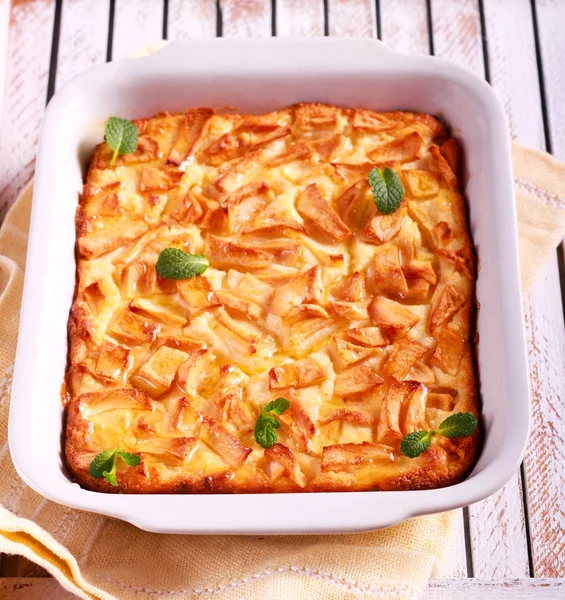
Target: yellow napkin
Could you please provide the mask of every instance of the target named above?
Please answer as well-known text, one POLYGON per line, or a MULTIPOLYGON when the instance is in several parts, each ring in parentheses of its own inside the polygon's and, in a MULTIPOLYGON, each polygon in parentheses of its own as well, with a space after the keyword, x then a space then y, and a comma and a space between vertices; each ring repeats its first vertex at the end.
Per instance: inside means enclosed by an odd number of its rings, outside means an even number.
MULTIPOLYGON (((27 186, 8 215, 0 232, 0 442, 0 552, 23 555, 51 572, 64 587, 84 598, 147 598, 165 596, 171 600, 216 595, 223 600, 267 599, 272 600, 388 599, 395 600, 415 599, 420 596, 430 576, 437 574, 450 545, 455 513, 446 513, 412 520, 380 532, 353 535, 268 537, 184 536, 150 534, 122 522, 60 506, 43 499, 20 480, 13 467, 7 447, 8 406, 17 333, 31 199, 31 185, 27 186)), ((565 234, 565 166, 546 154, 523 148, 515 144, 513 148, 522 256, 522 274, 525 291, 529 288, 540 268, 565 234)))

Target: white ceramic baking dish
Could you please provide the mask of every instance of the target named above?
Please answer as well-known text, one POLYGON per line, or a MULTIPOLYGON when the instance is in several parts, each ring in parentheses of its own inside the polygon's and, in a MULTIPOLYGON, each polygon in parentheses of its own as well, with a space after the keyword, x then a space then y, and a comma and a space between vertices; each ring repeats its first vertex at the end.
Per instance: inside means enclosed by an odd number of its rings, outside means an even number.
POLYGON ((98 67, 73 80, 54 96, 45 114, 38 156, 29 249, 9 426, 10 450, 18 473, 33 489, 58 503, 123 519, 149 531, 182 533, 332 533, 370 530, 389 526, 410 517, 457 508, 477 501, 497 491, 513 474, 522 457, 529 426, 529 391, 522 318, 516 220, 509 137, 504 113, 491 88, 467 70, 436 58, 399 55, 375 40, 316 39, 312 40, 206 41, 175 42, 152 56, 111 63, 98 67), (67 353, 66 326, 75 283, 74 218, 83 175, 94 145, 102 139, 105 121, 111 114, 131 118, 151 115, 162 110, 181 111, 190 106, 235 107, 244 111, 262 112, 300 101, 318 101, 383 110, 410 109, 442 116, 462 142, 466 161, 466 194, 469 202, 471 230, 481 260, 477 294, 481 308, 479 318, 479 363, 485 437, 480 459, 468 479, 449 488, 421 491, 253 495, 115 495, 86 491, 70 481, 63 465, 61 447, 63 413, 60 398, 67 353))

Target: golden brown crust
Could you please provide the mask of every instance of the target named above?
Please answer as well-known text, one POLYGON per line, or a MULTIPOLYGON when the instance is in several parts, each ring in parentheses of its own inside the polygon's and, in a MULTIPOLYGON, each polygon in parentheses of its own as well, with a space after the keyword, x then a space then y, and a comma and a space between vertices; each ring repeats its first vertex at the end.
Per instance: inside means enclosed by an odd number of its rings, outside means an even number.
POLYGON ((400 439, 410 431, 435 427, 453 412, 479 412, 474 361, 476 255, 467 228, 465 203, 459 189, 460 148, 437 119, 423 114, 344 109, 329 105, 305 103, 264 115, 220 114, 208 108, 189 109, 184 115, 162 114, 135 122, 140 130, 138 149, 110 166, 112 152, 104 142, 95 148, 77 214, 77 288, 68 324, 69 358, 64 390, 66 413, 65 459, 73 477, 84 488, 111 493, 222 493, 425 489, 449 485, 462 480, 472 467, 480 449, 480 431, 465 439, 434 437, 430 449, 414 460, 400 454, 400 439), (203 276, 183 281, 161 279, 154 268, 160 252, 169 246, 207 255, 211 265, 203 276), (379 214, 367 182, 367 174, 374 166, 395 168, 407 192, 401 207, 391 215, 379 214), (291 406, 281 417, 277 443, 266 451, 256 443, 252 429, 263 406, 283 395, 291 406), (142 462, 133 468, 118 460, 118 488, 88 474, 92 458, 110 447, 138 454, 142 462))

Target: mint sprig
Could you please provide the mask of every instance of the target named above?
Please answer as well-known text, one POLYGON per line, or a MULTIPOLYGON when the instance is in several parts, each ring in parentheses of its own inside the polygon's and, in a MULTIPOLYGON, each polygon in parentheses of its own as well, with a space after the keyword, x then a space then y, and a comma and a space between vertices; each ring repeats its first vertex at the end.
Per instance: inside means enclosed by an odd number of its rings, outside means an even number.
POLYGON ((205 272, 209 265, 209 262, 203 254, 191 254, 176 248, 167 248, 160 253, 156 265, 157 273, 162 277, 168 279, 177 280, 188 279, 200 275, 205 272))
POLYGON ((277 443, 277 435, 276 431, 281 425, 277 417, 283 414, 290 406, 290 402, 285 397, 280 397, 264 406, 257 419, 254 430, 254 436, 257 443, 261 446, 266 449, 271 447, 277 443))
POLYGON ((125 452, 118 449, 107 449, 97 455, 90 464, 89 471, 91 476, 97 478, 104 478, 107 482, 116 487, 118 486, 116 474, 118 457, 122 459, 128 466, 138 466, 141 462, 141 458, 139 455, 125 452))
POLYGON ((398 176, 394 170, 387 166, 382 172, 380 168, 374 168, 369 172, 368 179, 375 201, 377 208, 381 214, 386 215, 395 212, 400 206, 405 194, 405 190, 398 176))
POLYGON ((433 432, 424 430, 413 432, 407 435, 402 439, 401 446, 401 453, 410 458, 415 458, 428 449, 431 443, 433 432))
POLYGON ((438 428, 437 432, 449 438, 465 437, 473 434, 477 427, 477 420, 476 416, 468 412, 462 412, 460 413, 456 413, 450 416, 443 421, 438 428))
POLYGON ((431 444, 431 440, 434 435, 442 435, 449 438, 467 437, 471 435, 476 431, 478 424, 476 416, 468 412, 456 413, 448 417, 441 423, 437 429, 416 431, 408 434, 402 439, 400 447, 401 453, 410 458, 415 458, 427 450, 431 444))
POLYGON ((105 139, 110 148, 114 151, 110 164, 110 167, 114 165, 118 156, 119 155, 132 153, 136 151, 139 137, 139 131, 138 127, 128 120, 117 117, 110 117, 107 122, 105 130, 105 139))

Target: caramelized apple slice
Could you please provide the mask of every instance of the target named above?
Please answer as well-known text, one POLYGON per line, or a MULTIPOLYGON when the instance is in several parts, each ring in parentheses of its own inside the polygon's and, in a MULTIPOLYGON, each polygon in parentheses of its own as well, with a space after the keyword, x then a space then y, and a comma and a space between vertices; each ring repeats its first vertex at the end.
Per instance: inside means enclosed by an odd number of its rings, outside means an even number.
POLYGON ((140 297, 135 297, 130 303, 130 309, 136 312, 140 312, 145 313, 153 317, 159 321, 175 328, 180 328, 187 323, 186 317, 180 311, 180 306, 170 303, 162 304, 140 297))
POLYGON ((205 442, 233 468, 237 469, 241 467, 252 450, 244 445, 221 424, 213 418, 202 415, 202 422, 200 435, 201 439, 205 442))
POLYGON ((189 317, 192 319, 204 310, 221 305, 221 301, 213 290, 212 285, 209 279, 203 276, 200 276, 185 280, 180 280, 176 282, 177 288, 186 305, 189 317))
POLYGON ((321 467, 323 472, 332 471, 351 471, 356 467, 368 464, 387 464, 394 461, 394 453, 392 447, 382 444, 378 444, 367 442, 357 444, 355 443, 338 444, 324 447, 322 457, 321 467))
POLYGON ((352 126, 354 130, 366 133, 379 133, 397 128, 401 123, 398 121, 387 117, 385 113, 378 113, 367 110, 356 110, 354 116, 352 126))
POLYGON ((314 436, 316 432, 316 428, 308 413, 302 405, 299 399, 291 387, 287 393, 288 398, 290 401, 290 406, 279 418, 281 424, 284 429, 295 441, 299 449, 304 452, 307 450, 308 443, 314 436))
POLYGON ((204 213, 203 209, 192 189, 185 192, 187 193, 178 192, 169 194, 169 203, 167 206, 167 211, 172 219, 183 225, 187 225, 198 222, 202 217, 204 213))
POLYGON ((332 411, 320 420, 325 424, 335 421, 347 422, 364 427, 372 427, 376 421, 376 417, 375 414, 367 410, 354 409, 348 408, 343 408, 332 411))
POLYGON ((120 342, 133 346, 139 346, 151 343, 155 338, 159 329, 159 325, 152 320, 140 315, 134 313, 128 309, 124 309, 118 315, 109 329, 110 335, 120 342))
POLYGON ((423 145, 423 139, 418 132, 412 132, 406 136, 378 146, 367 152, 368 158, 376 164, 391 163, 405 163, 413 161, 420 158, 423 145))
POLYGON ((371 319, 376 325, 380 326, 386 335, 393 338, 405 333, 417 323, 418 317, 408 308, 398 303, 383 297, 377 297, 372 300, 368 308, 368 311, 371 319))
POLYGON ((473 281, 475 277, 476 267, 476 261, 474 252, 472 246, 468 245, 458 250, 453 250, 445 248, 437 248, 435 251, 436 255, 445 260, 453 264, 456 270, 464 274, 469 279, 473 281))
POLYGON ((366 243, 378 245, 391 240, 396 236, 405 220, 407 215, 406 208, 401 208, 391 214, 387 215, 376 214, 372 218, 362 230, 359 235, 359 239, 366 243))
POLYGON ((296 361, 283 364, 272 368, 269 372, 269 389, 282 389, 287 387, 300 388, 318 384, 324 380, 327 376, 327 371, 314 358, 308 357, 296 361))
POLYGON ((220 267, 237 268, 242 266, 246 268, 256 269, 265 268, 269 266, 271 262, 271 258, 267 252, 259 250, 251 246, 244 246, 209 235, 206 254, 212 265, 220 267))
POLYGON ((302 217, 310 220, 313 226, 321 230, 333 239, 340 242, 344 240, 351 235, 351 231, 322 195, 316 183, 314 183, 308 186, 300 196, 296 206, 297 210, 302 217))
POLYGON ((234 233, 249 222, 253 215, 260 211, 262 215, 267 204, 273 200, 273 195, 267 182, 260 181, 260 182, 253 181, 232 192, 224 201, 223 206, 228 209, 227 230, 230 233, 234 233))
POLYGON ((374 354, 375 349, 355 345, 336 336, 334 336, 330 346, 330 350, 334 363, 340 371, 360 361, 364 360, 374 354))
POLYGON ((107 342, 105 342, 101 349, 96 365, 96 374, 102 377, 109 379, 116 380, 120 377, 127 367, 129 360, 129 356, 130 352, 127 348, 107 342))
POLYGON ((136 451, 146 454, 151 454, 159 456, 160 462, 166 462, 173 461, 173 463, 186 460, 190 453, 197 446, 197 439, 194 437, 173 437, 169 438, 159 437, 151 437, 142 440, 138 440, 135 447, 136 451))
POLYGON ((435 173, 429 171, 413 169, 415 170, 402 170, 402 174, 406 189, 409 195, 415 199, 421 200, 435 197, 438 193, 440 188, 438 178, 435 173))
POLYGON ((367 320, 369 318, 368 307, 371 300, 363 300, 355 302, 349 302, 332 300, 328 302, 328 312, 337 318, 341 319, 357 321, 367 320))
POLYGON ((404 436, 400 426, 400 418, 403 405, 409 396, 417 389, 420 384, 409 381, 403 382, 395 382, 389 388, 387 393, 382 402, 377 433, 377 439, 380 441, 390 441, 399 440, 404 436))
POLYGON ((127 218, 119 216, 98 217, 95 223, 89 220, 87 220, 78 238, 78 248, 81 256, 88 259, 92 259, 107 253, 136 239, 148 231, 149 226, 144 220, 138 219, 127 218))
POLYGON ((439 368, 446 373, 450 375, 456 375, 458 371, 465 345, 465 341, 455 333, 443 327, 436 335, 438 343, 434 352, 430 360, 430 364, 439 368))
POLYGON ((281 203, 277 198, 253 217, 249 223, 243 230, 243 234, 264 234, 270 232, 276 232, 284 234, 287 231, 305 232, 306 230, 303 224, 296 219, 292 211, 285 203, 281 203))
POLYGON ((204 383, 211 366, 212 360, 208 351, 206 348, 200 348, 191 352, 188 356, 186 360, 179 365, 176 374, 176 379, 178 386, 190 396, 194 396, 200 389, 204 383))
POLYGON ((277 462, 283 466, 287 474, 292 481, 302 488, 306 486, 306 479, 293 452, 286 446, 280 443, 276 443, 276 444, 265 450, 264 455, 269 459, 277 462))
POLYGON ((169 389, 175 377, 178 368, 189 358, 189 354, 166 346, 161 346, 151 357, 146 363, 141 366, 131 378, 131 383, 139 389, 145 390, 148 394, 155 398, 159 397, 169 389))
POLYGON ((322 131, 334 131, 341 130, 347 122, 345 116, 342 111, 335 106, 315 103, 306 103, 297 106, 295 113, 295 119, 294 126, 300 130, 309 132, 321 130, 322 131))
POLYGON ((313 141, 310 144, 314 150, 318 153, 323 160, 331 162, 336 162, 339 160, 340 150, 346 146, 347 138, 341 134, 337 134, 332 137, 313 141))
POLYGON ((343 192, 338 198, 336 202, 337 211, 340 217, 347 226, 352 230, 356 231, 363 228, 369 222, 376 212, 376 208, 374 200, 369 197, 369 185, 367 179, 362 179, 354 184, 343 192))
POLYGON ((288 283, 277 288, 273 296, 270 307, 271 312, 278 315, 285 315, 293 308, 305 302, 317 303, 321 303, 323 295, 320 276, 321 272, 321 268, 317 265, 298 276, 288 283))
POLYGON ((105 412, 119 410, 134 410, 149 411, 153 410, 153 405, 150 398, 144 391, 128 388, 115 388, 98 392, 92 392, 81 394, 74 399, 78 406, 81 414, 84 418, 91 419, 105 412))
POLYGON ((364 274, 359 272, 355 272, 350 275, 347 275, 331 288, 332 295, 338 299, 344 301, 357 301, 367 299, 367 294, 364 274))
POLYGON ((386 337, 378 327, 366 327, 362 328, 353 328, 342 330, 341 337, 345 340, 356 345, 371 348, 386 346, 390 344, 390 340, 386 337))
POLYGON ((248 182, 253 176, 257 167, 261 164, 264 154, 264 149, 259 149, 247 153, 239 160, 219 177, 214 183, 214 185, 220 193, 229 194, 242 185, 248 182))
POLYGON ((178 186, 184 174, 183 172, 173 168, 165 169, 157 167, 149 167, 143 166, 141 173, 140 184, 139 188, 141 192, 150 192, 167 191, 178 186))
POLYGON ((444 392, 438 392, 432 390, 428 395, 426 401, 426 408, 430 408, 442 410, 450 412, 454 410, 456 402, 456 395, 450 393, 444 392))
POLYGON ((185 161, 188 157, 193 155, 195 147, 202 138, 203 133, 208 122, 214 112, 212 109, 204 108, 198 108, 194 109, 188 109, 181 129, 168 157, 168 162, 178 165, 185 161))
POLYGON ((435 162, 436 167, 447 186, 452 191, 458 191, 458 178, 452 170, 450 165, 444 157, 440 149, 437 145, 433 144, 430 147, 430 153, 435 162))
POLYGON ((183 396, 183 397, 178 398, 172 406, 172 415, 169 424, 169 429, 183 432, 188 429, 192 429, 197 422, 199 422, 199 416, 197 411, 192 407, 188 398, 183 396))
POLYGON ((443 287, 431 313, 430 322, 430 330, 432 333, 442 324, 450 320, 453 316, 466 302, 465 296, 458 291, 453 285, 449 284, 443 287))
POLYGON ((408 293, 408 287, 404 273, 401 266, 399 249, 396 245, 388 244, 376 248, 374 254, 374 281, 375 291, 379 294, 388 294, 402 297, 408 293))
POLYGON ((263 314, 262 308, 257 304, 241 298, 232 293, 221 290, 218 290, 215 294, 221 304, 227 309, 241 315, 253 320, 257 320, 261 318, 263 314))
POLYGON ((427 429, 426 417, 425 413, 426 405, 427 390, 423 384, 419 384, 408 396, 403 413, 400 420, 402 432, 406 434, 414 431, 418 431, 427 429))
POLYGON ((383 383, 383 379, 371 368, 365 365, 360 365, 351 368, 337 375, 335 381, 334 392, 338 397, 347 398, 366 392, 383 383))
POLYGON ((387 373, 399 381, 405 378, 414 365, 416 361, 424 356, 430 349, 416 341, 406 341, 395 345, 385 364, 384 368, 387 373))

